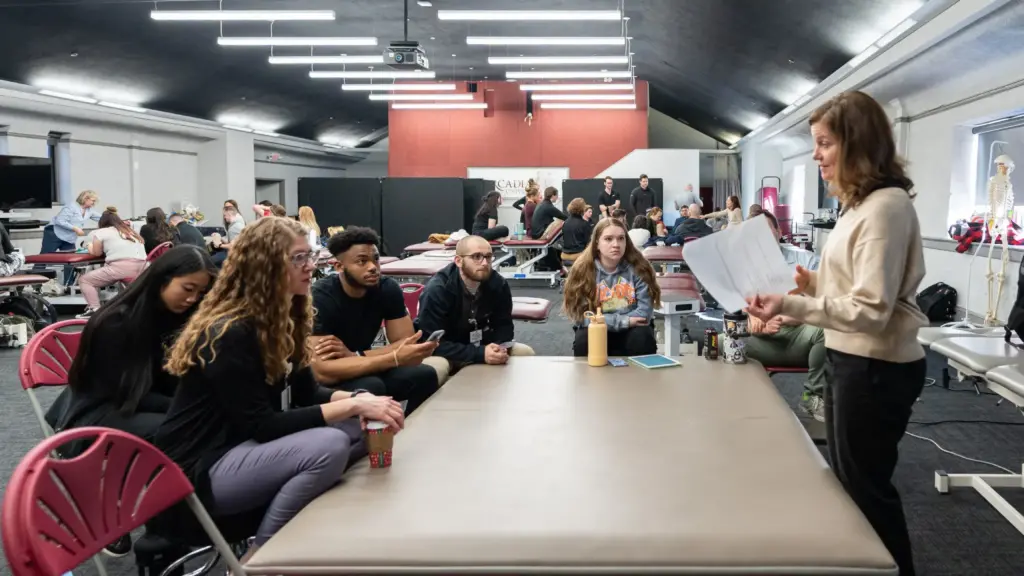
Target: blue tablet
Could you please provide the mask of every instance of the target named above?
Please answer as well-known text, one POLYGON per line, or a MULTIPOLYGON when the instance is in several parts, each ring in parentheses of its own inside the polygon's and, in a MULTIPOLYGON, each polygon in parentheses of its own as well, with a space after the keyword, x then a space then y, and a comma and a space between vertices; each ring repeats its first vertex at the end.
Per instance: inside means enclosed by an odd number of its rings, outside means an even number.
POLYGON ((669 357, 657 354, 648 355, 632 357, 628 358, 629 362, 646 369, 657 369, 678 366, 682 365, 677 361, 669 357))

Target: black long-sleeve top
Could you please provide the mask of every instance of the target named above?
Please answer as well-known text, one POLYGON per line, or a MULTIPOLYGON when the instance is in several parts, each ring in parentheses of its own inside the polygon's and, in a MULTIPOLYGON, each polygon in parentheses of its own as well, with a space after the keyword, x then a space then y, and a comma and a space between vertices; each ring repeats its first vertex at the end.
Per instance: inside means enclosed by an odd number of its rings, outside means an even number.
POLYGON ((556 217, 564 221, 567 220, 566 214, 553 205, 550 201, 544 199, 536 208, 533 214, 530 236, 534 239, 539 239, 544 233, 549 225, 553 222, 556 217))
MULTIPOLYGON (((157 432, 154 443, 182 468, 205 502, 209 499, 209 469, 229 450, 248 440, 264 443, 304 430, 326 425, 319 405, 329 402, 333 391, 317 385, 308 366, 296 371, 272 384, 267 384, 257 333, 251 321, 240 320, 233 323, 209 349, 202 338, 199 343, 200 357, 206 361, 205 367, 198 365, 182 377, 164 423, 157 432), (282 396, 286 389, 290 390, 292 409, 283 411, 282 396)), ((216 335, 220 329, 216 326, 210 331, 216 335)))

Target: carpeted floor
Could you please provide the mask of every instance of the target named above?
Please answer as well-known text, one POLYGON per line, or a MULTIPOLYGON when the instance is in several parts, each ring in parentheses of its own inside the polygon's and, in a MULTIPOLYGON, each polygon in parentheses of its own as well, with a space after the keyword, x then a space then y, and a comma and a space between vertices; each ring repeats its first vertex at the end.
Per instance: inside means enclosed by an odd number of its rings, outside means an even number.
MULTIPOLYGON (((1016 576, 1024 572, 1024 537, 972 491, 962 489, 948 495, 939 495, 934 487, 934 470, 941 469, 951 472, 999 472, 988 466, 963 460, 943 453, 930 442, 907 436, 901 444, 896 483, 903 497, 913 542, 918 574, 929 576, 1016 576)), ((977 395, 964 384, 957 384, 958 391, 948 391, 936 386, 926 388, 915 410, 913 419, 917 422, 933 422, 944 420, 997 421, 1011 424, 949 423, 933 425, 917 424, 911 426, 911 432, 935 440, 946 449, 1019 471, 1024 460, 1024 417, 1009 405, 995 406, 997 396, 977 395)), ((0 478, 5 484, 18 461, 41 437, 29 404, 17 381, 18 351, 2 350, 0 354, 0 413, 5 439, 0 445, 0 478)), ((517 324, 517 340, 533 347, 539 355, 568 355, 571 349, 572 333, 569 323, 558 315, 557 308, 550 321, 544 324, 517 324)), ((778 375, 774 379, 784 397, 795 407, 801 390, 801 375, 778 375)), ((135 570, 131 556, 107 562, 110 575, 125 575, 135 570)), ((559 300, 558 292, 546 289, 515 289, 514 294, 559 300)), ((945 361, 932 355, 929 359, 929 376, 938 380, 945 361)), ((1024 491, 1005 491, 1008 500, 1024 510, 1024 491)), ((702 333, 701 320, 691 320, 691 335, 702 333)), ((76 570, 77 575, 96 572, 90 564, 76 570)), ((0 564, 0 575, 11 574, 5 559, 0 564)), ((55 395, 43 393, 47 401, 55 395)), ((802 503, 795 500, 792 505, 798 508, 802 503)))

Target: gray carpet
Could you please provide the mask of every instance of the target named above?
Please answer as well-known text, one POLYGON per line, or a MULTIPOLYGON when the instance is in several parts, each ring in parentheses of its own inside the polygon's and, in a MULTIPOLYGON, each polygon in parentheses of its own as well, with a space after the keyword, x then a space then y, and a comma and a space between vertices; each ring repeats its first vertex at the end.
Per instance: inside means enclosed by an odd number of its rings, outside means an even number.
MULTIPOLYGON (((941 452, 931 443, 907 436, 901 444, 901 458, 896 474, 896 483, 904 499, 919 574, 930 576, 960 576, 968 574, 990 576, 1017 576, 1024 570, 1024 536, 1017 532, 980 497, 972 491, 962 489, 948 495, 939 495, 933 487, 934 470, 941 469, 951 472, 998 472, 984 465, 965 461, 941 452)), ((913 421, 930 422, 945 420, 981 420, 1006 422, 1014 425, 951 423, 935 425, 911 425, 911 432, 933 439, 949 450, 1019 471, 1024 457, 1024 418, 1008 405, 996 406, 997 397, 990 395, 979 396, 963 384, 954 384, 954 388, 966 391, 949 391, 936 386, 926 388, 915 410, 913 421)), ((41 438, 29 404, 17 381, 18 351, 2 350, 0 355, 0 416, 4 425, 5 440, 0 446, 0 476, 5 484, 18 460, 41 438)), ((557 314, 557 310, 546 324, 517 324, 517 340, 530 345, 541 355, 568 355, 571 351, 572 332, 569 323, 557 314)), ((801 391, 801 375, 778 375, 774 379, 784 397, 795 407, 801 391)), ((134 570, 132 557, 107 561, 110 575, 126 575, 134 570)), ((516 289, 514 294, 560 300, 557 291, 545 289, 516 289)), ((943 360, 932 355, 929 359, 929 376, 939 381, 943 360)), ((1024 490, 1004 492, 1011 503, 1024 510, 1024 490)), ((702 333, 702 321, 694 319, 691 323, 691 335, 702 333)), ((75 574, 92 574, 96 571, 90 564, 78 569, 75 574)), ((0 564, 0 576, 11 573, 4 559, 0 564)), ((795 500, 792 505, 798 508, 802 503, 795 500)), ((54 394, 43 394, 49 400, 54 394)))

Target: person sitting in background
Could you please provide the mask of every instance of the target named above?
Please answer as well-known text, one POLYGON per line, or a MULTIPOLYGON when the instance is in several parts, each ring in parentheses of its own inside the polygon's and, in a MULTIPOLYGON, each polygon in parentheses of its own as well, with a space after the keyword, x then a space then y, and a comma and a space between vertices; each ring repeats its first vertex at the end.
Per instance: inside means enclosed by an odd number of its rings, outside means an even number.
POLYGON ((12 276, 21 270, 25 263, 25 257, 20 248, 14 246, 9 233, 1 221, 0 224, 0 248, 2 248, 2 252, 0 252, 0 277, 7 277, 12 276))
POLYGON ((313 209, 308 206, 301 206, 298 212, 298 221, 304 225, 308 230, 308 238, 310 242, 311 249, 318 250, 321 248, 321 230, 317 222, 313 209))
POLYGON ((230 228, 231 224, 236 221, 240 220, 243 227, 245 222, 240 213, 240 209, 237 201, 230 199, 224 202, 222 209, 223 210, 233 209, 237 216, 235 219, 229 222, 224 212, 224 228, 226 229, 230 228))
POLYGON ((512 295, 505 278, 492 272, 493 253, 488 241, 476 236, 469 236, 459 241, 456 247, 455 261, 433 276, 421 294, 419 312, 415 325, 426 336, 440 329, 445 331, 433 356, 423 361, 438 370, 440 382, 447 381, 448 377, 466 365, 475 364, 501 365, 506 363, 510 355, 534 355, 533 350, 528 346, 514 342, 514 326, 512 318, 512 295))
POLYGON ((147 254, 151 252, 158 246, 166 242, 177 243, 177 238, 176 229, 171 227, 167 222, 166 216, 163 210, 158 206, 147 211, 146 216, 146 222, 141 228, 139 233, 143 240, 145 249, 147 254))
POLYGON ((267 509, 245 561, 311 501, 337 483, 350 462, 366 453, 359 422, 355 419, 382 421, 397 432, 405 426, 400 403, 365 392, 334 391, 317 385, 310 368, 310 349, 306 344, 313 322, 310 287, 316 254, 310 251, 305 228, 294 220, 263 217, 240 234, 223 267, 223 271, 168 353, 166 370, 180 381, 166 418, 155 435, 154 444, 183 470, 214 519, 267 509))
POLYGON ((604 189, 599 198, 598 203, 601 214, 599 219, 604 219, 608 217, 613 217, 613 211, 621 208, 621 200, 619 194, 613 190, 614 180, 609 176, 604 177, 604 189))
POLYGON ((535 208, 531 229, 531 238, 538 239, 542 237, 549 227, 556 219, 567 220, 567 215, 557 208, 554 203, 558 201, 558 190, 553 187, 547 187, 544 192, 544 200, 535 208))
POLYGON ((587 203, 581 198, 575 198, 567 205, 568 218, 565 222, 562 229, 562 238, 563 248, 562 259, 572 261, 585 249, 590 240, 592 229, 590 224, 584 218, 587 203))
MULTIPOLYGON (((753 336, 746 341, 746 356, 768 367, 796 367, 809 369, 799 407, 817 421, 824 422, 824 392, 826 353, 823 328, 799 322, 788 316, 778 315, 765 322, 754 316, 749 316, 749 330, 753 336)), ((763 210, 762 215, 767 219, 777 242, 781 236, 776 216, 763 210)), ((796 253, 783 250, 783 255, 795 271, 797 267, 796 253)), ((815 270, 818 266, 812 266, 809 270, 815 270)))
POLYGON ((653 267, 629 240, 624 226, 616 218, 599 221, 589 245, 570 270, 565 284, 563 309, 567 317, 574 322, 575 337, 573 347, 574 357, 588 356, 588 319, 584 314, 601 309, 608 327, 608 355, 613 356, 632 356, 657 353, 657 344, 651 324, 654 308, 660 305, 660 292, 653 267))
POLYGON ((95 256, 105 256, 104 265, 98 268, 85 273, 78 280, 87 308, 78 318, 87 318, 100 307, 99 289, 119 282, 135 280, 145 268, 147 255, 142 238, 133 229, 130 224, 126 223, 118 217, 116 207, 109 207, 101 216, 98 229, 93 234, 93 238, 89 246, 89 253, 95 256))
MULTIPOLYGON (((722 227, 722 229, 742 223, 743 219, 742 211, 739 198, 735 195, 729 197, 726 202, 726 206, 724 210, 716 211, 703 215, 702 218, 707 219, 726 217, 727 221, 722 227)), ((694 217, 691 213, 691 217, 694 217)))
POLYGON ((213 247, 218 251, 213 254, 214 263, 221 266, 226 259, 232 243, 241 233, 245 227, 245 223, 238 211, 230 206, 226 206, 223 210, 223 216, 226 228, 226 240, 215 236, 213 247))
POLYGON ((179 244, 191 245, 206 250, 206 242, 201 232, 194 226, 186 221, 182 215, 178 213, 172 213, 169 219, 169 225, 174 228, 179 244))
POLYGON ((49 253, 74 250, 78 238, 88 235, 84 228, 87 220, 99 220, 101 215, 92 210, 98 200, 98 193, 87 189, 79 194, 74 205, 66 205, 59 211, 43 229, 41 253, 49 253))
POLYGON ((482 199, 482 204, 475 215, 472 227, 472 234, 482 237, 489 241, 493 241, 504 238, 509 237, 509 230, 507 226, 497 224, 498 220, 498 207, 501 203, 501 196, 499 192, 492 190, 485 195, 482 199))
POLYGON ((634 218, 632 229, 628 230, 628 235, 634 246, 638 248, 645 246, 651 238, 650 225, 650 220, 645 216, 639 215, 634 218))
POLYGON ((645 215, 654 207, 655 203, 654 193, 649 187, 649 180, 647 174, 641 174, 639 180, 639 186, 632 191, 630 197, 630 203, 634 215, 645 215))
POLYGON ((761 214, 765 212, 760 204, 751 204, 748 213, 748 219, 750 219, 761 214))
POLYGON ((528 237, 532 222, 532 215, 537 203, 539 202, 540 194, 539 186, 532 177, 528 182, 525 191, 525 196, 513 203, 512 207, 521 210, 520 221, 528 237))
POLYGON ((400 285, 392 278, 381 278, 379 270, 379 236, 370 228, 352 227, 329 239, 328 249, 336 260, 335 269, 338 273, 319 280, 313 287, 314 325, 309 344, 313 350, 312 369, 317 381, 331 387, 350 391, 365 389, 376 395, 392 397, 400 401, 409 401, 405 412, 410 413, 436 391, 439 385, 437 372, 429 366, 421 365, 422 360, 432 354, 437 346, 434 342, 418 343, 422 334, 416 333, 400 285), (390 345, 375 349, 371 348, 383 323, 390 345))
POLYGON ((668 236, 668 231, 663 221, 664 214, 662 209, 658 207, 654 207, 648 212, 647 216, 651 225, 652 239, 662 239, 668 236))
POLYGON ((262 200, 253 206, 253 211, 257 219, 265 217, 268 217, 272 215, 271 208, 273 205, 273 203, 267 200, 262 200))
POLYGON ((345 231, 345 228, 342 226, 331 226, 333 227, 328 227, 327 232, 329 238, 341 233, 345 231))
POLYGON ((627 221, 626 223, 627 214, 626 210, 622 209, 617 209, 612 211, 611 216, 612 218, 617 220, 622 223, 623 226, 628 228, 627 221))
POLYGON ((713 231, 702 218, 702 211, 699 204, 693 203, 688 208, 688 217, 678 222, 670 235, 664 242, 668 245, 673 245, 677 244, 682 245, 685 239, 693 237, 699 238, 711 234, 713 231))
POLYGON ((282 205, 278 204, 274 204, 270 207, 271 215, 276 217, 285 218, 287 217, 287 212, 286 208, 282 205))

